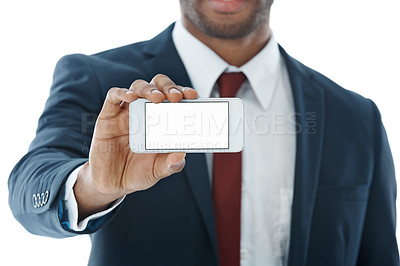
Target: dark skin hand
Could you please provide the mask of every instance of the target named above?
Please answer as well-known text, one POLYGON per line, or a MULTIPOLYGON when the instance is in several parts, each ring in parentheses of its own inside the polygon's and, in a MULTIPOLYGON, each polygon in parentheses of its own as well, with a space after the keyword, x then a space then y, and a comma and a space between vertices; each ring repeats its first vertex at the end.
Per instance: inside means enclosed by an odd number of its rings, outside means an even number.
POLYGON ((129 103, 139 98, 145 98, 155 103, 159 103, 166 99, 171 102, 178 102, 184 99, 195 99, 199 96, 195 90, 177 85, 167 77, 159 74, 149 83, 143 80, 135 80, 129 89, 123 88, 113 88, 109 90, 102 109, 97 120, 90 150, 89 159, 80 170, 74 189, 75 196, 78 204, 79 220, 104 209, 111 203, 122 196, 151 187, 161 179, 182 170, 185 164, 185 153, 137 154, 131 151, 129 147, 129 129, 125 124, 128 120, 129 103))

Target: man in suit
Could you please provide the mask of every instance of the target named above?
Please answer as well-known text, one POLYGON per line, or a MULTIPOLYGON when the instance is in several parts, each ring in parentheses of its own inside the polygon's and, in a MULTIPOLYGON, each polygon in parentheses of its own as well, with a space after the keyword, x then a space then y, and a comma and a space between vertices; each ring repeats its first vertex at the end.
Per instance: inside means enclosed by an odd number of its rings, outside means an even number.
POLYGON ((271 0, 181 0, 182 20, 172 25, 153 39, 90 56, 70 55, 60 60, 56 68, 51 92, 38 126, 37 134, 28 152, 15 167, 9 179, 10 205, 16 219, 31 233, 53 237, 67 237, 85 233, 90 234, 93 243, 89 265, 350 265, 399 265, 398 251, 395 233, 395 208, 396 188, 392 158, 379 112, 373 102, 342 88, 327 78, 290 57, 275 41, 269 27, 271 0), (200 97, 223 97, 223 81, 228 73, 239 73, 243 77, 234 95, 243 99, 249 131, 246 135, 246 146, 240 156, 228 157, 224 155, 171 153, 167 154, 134 154, 128 146, 128 104, 138 98, 145 98, 156 103, 166 100, 173 102, 200 97), (216 202, 219 197, 220 181, 227 169, 238 167, 232 176, 239 172, 242 186, 227 198, 228 203, 221 208, 216 202), (227 221, 225 211, 235 207, 233 198, 238 199, 240 216, 227 221), (271 130, 262 130, 271 123, 270 116, 284 113, 271 130), (229 232, 224 234, 224 228, 234 228, 229 232))

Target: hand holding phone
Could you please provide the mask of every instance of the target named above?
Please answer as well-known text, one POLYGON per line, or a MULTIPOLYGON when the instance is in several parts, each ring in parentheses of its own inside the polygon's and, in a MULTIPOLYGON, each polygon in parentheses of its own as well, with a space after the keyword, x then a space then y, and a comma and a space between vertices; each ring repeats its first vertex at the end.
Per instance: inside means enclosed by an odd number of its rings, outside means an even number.
POLYGON ((176 103, 184 99, 196 99, 198 95, 196 91, 191 88, 185 88, 176 84, 166 76, 159 74, 154 77, 150 83, 143 80, 137 80, 133 82, 129 89, 123 88, 113 88, 109 90, 97 120, 92 138, 89 156, 88 160, 79 171, 77 180, 74 187, 75 196, 77 200, 80 220, 91 214, 102 210, 115 200, 127 194, 152 187, 159 180, 182 170, 185 164, 185 153, 153 153, 141 154, 132 152, 129 146, 129 129, 126 125, 129 119, 129 104, 139 98, 144 98, 154 103, 159 103, 165 100, 176 103))

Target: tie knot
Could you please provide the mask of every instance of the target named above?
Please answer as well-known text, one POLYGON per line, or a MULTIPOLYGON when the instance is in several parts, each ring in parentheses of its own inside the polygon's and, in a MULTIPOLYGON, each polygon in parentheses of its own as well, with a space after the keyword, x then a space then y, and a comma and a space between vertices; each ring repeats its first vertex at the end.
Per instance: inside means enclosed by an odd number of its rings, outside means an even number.
POLYGON ((238 91, 242 84, 246 79, 246 76, 241 72, 234 72, 230 73, 223 73, 219 78, 217 82, 219 87, 220 97, 235 97, 238 91))

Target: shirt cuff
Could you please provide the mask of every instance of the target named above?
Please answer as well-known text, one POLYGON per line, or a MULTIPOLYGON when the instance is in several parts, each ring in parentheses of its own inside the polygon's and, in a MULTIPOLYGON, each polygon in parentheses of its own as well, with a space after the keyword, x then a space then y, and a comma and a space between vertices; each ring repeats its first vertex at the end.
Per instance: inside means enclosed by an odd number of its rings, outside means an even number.
POLYGON ((83 166, 83 164, 74 170, 69 176, 64 186, 64 190, 65 192, 62 198, 64 207, 64 212, 66 212, 67 221, 71 230, 78 231, 76 232, 84 231, 90 221, 101 218, 108 214, 112 211, 124 200, 125 196, 118 199, 111 204, 109 208, 97 213, 94 213, 78 223, 78 207, 74 193, 73 188, 77 179, 79 171, 83 166))

